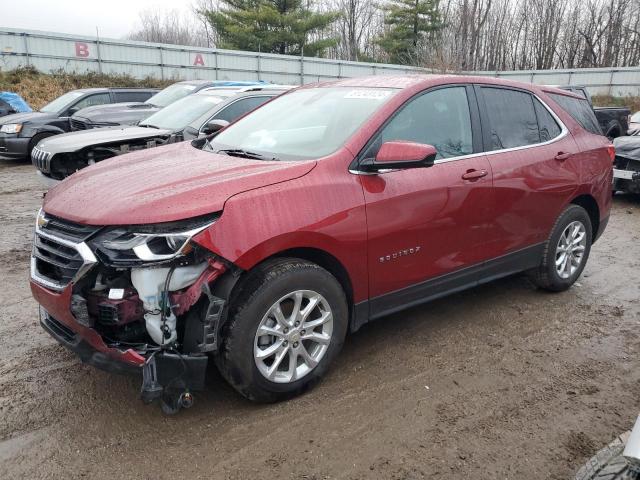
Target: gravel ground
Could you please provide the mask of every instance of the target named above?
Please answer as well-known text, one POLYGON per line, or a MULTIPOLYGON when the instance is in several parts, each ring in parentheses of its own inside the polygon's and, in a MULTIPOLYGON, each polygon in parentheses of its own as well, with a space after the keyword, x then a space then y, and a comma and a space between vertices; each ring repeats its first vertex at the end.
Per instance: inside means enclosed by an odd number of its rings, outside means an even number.
POLYGON ((0 279, 0 478, 128 478, 151 479, 195 478, 408 479, 436 478, 521 479, 569 479, 592 454, 631 426, 640 409, 640 302, 640 198, 617 195, 609 228, 595 247, 584 275, 570 291, 559 294, 540 293, 522 276, 509 278, 397 314, 367 326, 351 337, 324 382, 305 396, 277 405, 256 405, 242 399, 212 371, 208 390, 196 396, 195 407, 170 418, 163 415, 157 406, 144 406, 138 398, 139 383, 134 379, 110 375, 83 365, 40 328, 28 285, 28 263, 33 221, 43 193, 31 165, 0 161, 0 279))

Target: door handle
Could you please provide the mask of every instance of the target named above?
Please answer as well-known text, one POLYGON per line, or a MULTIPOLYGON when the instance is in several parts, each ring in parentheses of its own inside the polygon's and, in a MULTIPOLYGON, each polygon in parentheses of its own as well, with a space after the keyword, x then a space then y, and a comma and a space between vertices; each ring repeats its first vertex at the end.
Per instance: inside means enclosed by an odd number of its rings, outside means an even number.
POLYGON ((478 170, 472 169, 463 174, 461 178, 464 180, 477 180, 488 175, 488 171, 484 170, 478 170))
POLYGON ((572 156, 572 153, 563 152, 559 152, 555 157, 555 160, 562 162, 568 159, 572 156))

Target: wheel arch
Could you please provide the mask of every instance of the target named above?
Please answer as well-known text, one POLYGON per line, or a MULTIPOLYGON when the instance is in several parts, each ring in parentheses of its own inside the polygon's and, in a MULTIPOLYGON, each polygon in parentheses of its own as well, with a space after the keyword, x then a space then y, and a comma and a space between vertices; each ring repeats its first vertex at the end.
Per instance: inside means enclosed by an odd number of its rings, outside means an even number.
MULTIPOLYGON (((350 326, 354 318, 354 295, 352 279, 347 269, 338 258, 325 250, 315 247, 293 247, 295 248, 283 249, 270 255, 246 270, 238 269, 226 272, 218 282, 218 286, 214 287, 217 294, 229 302, 233 302, 248 276, 251 271, 260 265, 281 258, 294 258, 307 261, 315 264, 323 268, 333 275, 341 286, 346 296, 349 315, 350 326)), ((226 323, 226 317, 222 323, 226 323)))
POLYGON ((596 200, 592 195, 588 194, 583 194, 574 198, 570 203, 576 205, 580 206, 586 210, 588 214, 592 224, 592 233, 593 239, 592 243, 595 243, 595 241, 600 224, 600 210, 596 200))

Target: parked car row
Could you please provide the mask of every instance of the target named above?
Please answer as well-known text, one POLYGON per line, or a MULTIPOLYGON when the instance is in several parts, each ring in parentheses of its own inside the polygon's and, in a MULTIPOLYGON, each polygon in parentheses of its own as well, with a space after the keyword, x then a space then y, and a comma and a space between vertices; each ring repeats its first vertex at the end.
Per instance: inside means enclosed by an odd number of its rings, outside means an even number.
POLYGON ((212 87, 201 89, 196 93, 177 100, 152 114, 134 126, 121 126, 84 130, 56 136, 39 143, 32 152, 33 163, 49 184, 54 184, 84 167, 114 156, 134 151, 196 138, 202 135, 210 134, 226 125, 291 87, 265 84, 246 87, 212 87))
POLYGON ((213 363, 236 390, 251 400, 268 402, 289 398, 313 386, 326 372, 343 345, 347 333, 388 314, 507 275, 525 271, 539 288, 555 292, 568 289, 583 272, 592 246, 607 226, 611 204, 613 147, 602 132, 587 99, 565 90, 481 77, 412 75, 356 78, 288 89, 266 85, 232 90, 210 87, 161 109, 134 127, 113 127, 66 134, 39 144, 35 157, 42 172, 55 179, 79 169, 48 192, 38 214, 31 263, 31 291, 39 304, 42 328, 86 362, 109 371, 141 374, 143 401, 159 400, 168 414, 193 403, 192 391, 204 387, 206 366, 213 363))

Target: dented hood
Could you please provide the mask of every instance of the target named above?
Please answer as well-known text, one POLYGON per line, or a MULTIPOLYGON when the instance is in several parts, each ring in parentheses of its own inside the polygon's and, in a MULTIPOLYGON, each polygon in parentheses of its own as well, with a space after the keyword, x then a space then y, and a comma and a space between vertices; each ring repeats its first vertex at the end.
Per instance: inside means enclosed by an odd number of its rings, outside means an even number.
POLYGON ((300 177, 311 171, 315 167, 316 161, 290 162, 251 160, 206 152, 194 147, 187 142, 141 151, 109 159, 79 171, 66 179, 47 193, 43 208, 49 214, 78 223, 93 225, 127 225, 159 223, 180 220, 220 211, 229 197, 242 192, 300 177))

